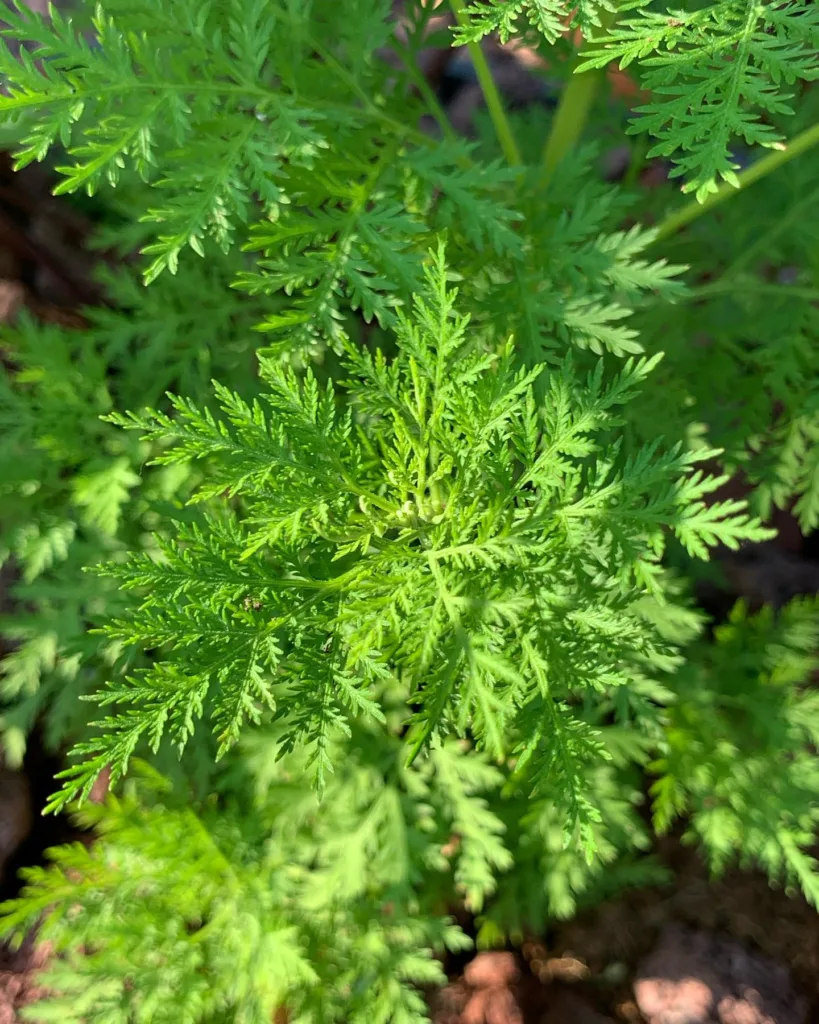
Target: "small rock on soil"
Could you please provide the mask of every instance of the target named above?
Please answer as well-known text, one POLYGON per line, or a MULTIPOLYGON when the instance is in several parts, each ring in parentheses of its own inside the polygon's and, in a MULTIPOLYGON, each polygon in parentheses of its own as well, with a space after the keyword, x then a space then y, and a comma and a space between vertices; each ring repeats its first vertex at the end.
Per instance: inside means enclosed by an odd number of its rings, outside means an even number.
POLYGON ((788 970, 782 965, 749 949, 731 937, 670 925, 661 934, 657 946, 639 966, 634 988, 637 1005, 649 1024, 807 1024, 807 1010, 804 1000, 795 993, 788 970))
POLYGON ((431 997, 431 1014, 434 1024, 614 1024, 613 1019, 597 1012, 583 994, 562 983, 544 983, 522 964, 514 954, 509 952, 480 952, 466 967, 462 976, 431 997))
POLYGON ((50 956, 50 951, 46 944, 37 944, 32 934, 16 952, 6 945, 0 945, 0 1024, 19 1024, 21 1018, 18 1012, 21 1008, 43 997, 44 991, 37 983, 38 972, 44 967, 50 956))

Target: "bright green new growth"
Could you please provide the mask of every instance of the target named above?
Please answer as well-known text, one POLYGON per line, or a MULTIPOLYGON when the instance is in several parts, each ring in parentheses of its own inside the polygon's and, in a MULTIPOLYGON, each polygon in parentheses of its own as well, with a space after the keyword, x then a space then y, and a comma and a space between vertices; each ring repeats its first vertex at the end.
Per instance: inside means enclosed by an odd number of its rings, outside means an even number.
POLYGON ((64 773, 70 781, 51 806, 85 795, 105 765, 119 778, 142 736, 155 748, 167 730, 181 750, 202 715, 212 720, 222 754, 238 737, 245 720, 258 721, 265 707, 283 724, 282 750, 309 745, 320 791, 332 766, 328 747, 354 716, 384 722, 381 691, 397 688, 415 711, 407 721, 410 761, 436 736, 469 734, 496 759, 518 752, 518 775, 534 791, 549 785, 566 810, 568 830, 586 829, 596 812, 584 791, 581 766, 602 754, 598 737, 570 707, 585 692, 606 693, 631 682, 630 661, 665 668, 669 654, 633 608, 643 594, 662 595, 659 564, 670 530, 694 557, 707 557, 708 547, 769 536, 739 501, 704 502, 726 480, 694 468, 717 452, 660 451, 659 441, 620 457, 621 409, 651 369, 649 360, 630 361, 606 384, 601 364, 584 380, 567 364, 557 372, 515 369, 511 346, 498 353, 454 309, 456 292, 447 290, 444 251, 440 248, 411 316, 399 315, 397 358, 354 349, 344 363, 349 407, 340 409, 335 389, 269 361, 261 366, 267 393, 251 405, 217 384, 220 417, 174 397, 175 415, 115 417, 158 447, 160 464, 207 460, 206 480, 193 497, 205 503, 203 521, 177 531, 156 563, 148 555, 103 570, 146 594, 134 619, 105 627, 118 642, 168 651, 149 670, 101 693, 100 704, 127 707, 101 723, 103 736, 77 748, 84 761, 64 773))

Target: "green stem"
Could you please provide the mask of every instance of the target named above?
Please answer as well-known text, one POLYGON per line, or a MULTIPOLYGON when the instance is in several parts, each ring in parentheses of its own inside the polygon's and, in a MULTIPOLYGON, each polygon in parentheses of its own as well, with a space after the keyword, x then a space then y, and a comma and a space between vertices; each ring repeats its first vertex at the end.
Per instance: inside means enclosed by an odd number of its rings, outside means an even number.
POLYGON ((771 152, 738 175, 739 187, 724 183, 701 203, 695 199, 666 217, 657 228, 654 241, 666 239, 701 216, 740 191, 748 187, 819 143, 819 123, 800 133, 780 149, 771 152))
MULTIPOLYGON (((548 185, 556 168, 568 153, 575 147, 584 130, 600 84, 606 73, 605 68, 577 74, 575 69, 581 61, 578 53, 572 61, 571 76, 562 93, 543 154, 541 184, 548 185)), ((615 13, 602 10, 600 30, 603 37, 607 34, 615 19, 615 13)))
POLYGON ((770 296, 774 298, 799 298, 814 302, 819 301, 819 289, 815 288, 754 280, 744 283, 731 280, 724 281, 720 279, 714 283, 694 288, 684 297, 684 301, 695 301, 725 294, 732 295, 751 294, 755 296, 770 296))
POLYGON ((819 302, 819 288, 804 288, 798 285, 782 285, 771 282, 752 280, 747 282, 725 281, 721 280, 709 285, 702 285, 698 288, 693 288, 683 297, 683 302, 696 302, 701 299, 709 299, 716 295, 747 295, 764 296, 769 295, 775 299, 805 299, 810 302, 819 302))
MULTIPOLYGON (((467 43, 467 48, 471 58, 485 102, 499 142, 507 162, 512 167, 522 166, 523 161, 504 109, 500 95, 483 51, 479 43, 472 41, 467 43)), ((464 29, 470 28, 470 20, 465 10, 463 0, 450 0, 450 4, 459 26, 464 29)))
POLYGON ((636 187, 641 173, 645 166, 647 153, 649 148, 647 140, 645 136, 639 136, 631 150, 629 165, 623 180, 623 188, 628 189, 632 189, 636 187))
POLYGON ((394 503, 392 503, 371 491, 359 486, 348 474, 344 473, 343 478, 344 482, 349 490, 357 496, 364 499, 370 504, 393 516, 396 513, 397 509, 394 503))
POLYGON ((723 278, 732 278, 746 267, 752 264, 758 257, 767 252, 771 244, 776 238, 789 231, 792 225, 805 215, 811 206, 819 200, 819 186, 806 195, 802 196, 787 212, 776 220, 769 229, 760 235, 753 244, 744 249, 724 271, 723 278))
POLYGON ((410 78, 418 90, 421 97, 426 104, 430 115, 434 118, 446 140, 452 143, 459 142, 458 137, 449 120, 446 113, 425 76, 418 66, 415 53, 407 46, 402 46, 396 42, 395 49, 410 78))
MULTIPOLYGON (((819 302, 819 288, 764 281, 753 278, 746 280, 726 279, 722 277, 715 281, 704 285, 693 287, 674 300, 674 306, 705 300, 723 295, 737 296, 750 295, 757 297, 768 296, 779 299, 802 299, 813 302, 819 302)), ((667 300, 659 296, 651 296, 633 305, 635 310, 649 309, 661 304, 666 304, 667 300)))

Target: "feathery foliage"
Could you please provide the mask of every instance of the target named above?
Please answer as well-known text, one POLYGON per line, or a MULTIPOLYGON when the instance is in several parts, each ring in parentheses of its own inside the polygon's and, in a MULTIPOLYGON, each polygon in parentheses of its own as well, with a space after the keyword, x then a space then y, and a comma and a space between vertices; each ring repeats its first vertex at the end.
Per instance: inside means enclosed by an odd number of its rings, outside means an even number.
MULTIPOLYGON (((417 804, 377 780, 376 764, 351 767, 332 818, 339 832, 322 827, 320 839, 312 833, 312 823, 329 819, 318 815, 314 797, 283 780, 265 780, 271 795, 250 805, 201 814, 150 793, 131 794, 83 814, 83 822, 101 827, 102 837, 92 850, 78 844, 55 851, 53 865, 28 871, 21 900, 6 905, 8 927, 20 930, 35 922, 39 912, 55 903, 63 908, 48 916, 44 929, 61 954, 42 979, 54 993, 31 1010, 32 1020, 118 1022, 239 1020, 267 1024, 284 1004, 298 1021, 340 1020, 368 1012, 383 1020, 423 1021, 424 1000, 415 986, 440 982, 444 977, 431 949, 462 949, 469 941, 446 915, 420 911, 407 896, 412 864, 388 859, 394 829, 417 804), (303 855, 311 845, 317 862, 308 864, 303 855), (394 899, 392 911, 383 902, 394 899)), ((434 839, 407 820, 407 840, 434 849, 434 839)))
POLYGON ((444 980, 439 956, 470 943, 449 917, 456 906, 473 915, 481 946, 517 938, 621 888, 665 880, 651 840, 679 818, 714 870, 751 863, 816 903, 819 875, 812 859, 819 711, 810 688, 819 618, 814 600, 750 612, 741 604, 708 634, 691 585, 711 555, 772 538, 771 510, 793 509, 805 533, 819 522, 819 405, 817 401, 816 123, 817 13, 795 0, 702 3, 451 0, 454 27, 441 30, 440 7, 420 0, 110 0, 43 17, 20 6, 5 17, 0 56, 2 138, 20 165, 48 160, 61 193, 94 193, 102 214, 95 244, 127 259, 100 275, 107 301, 73 331, 20 318, 0 334, 0 547, 12 605, 0 624, 10 650, 0 663, 3 755, 17 764, 37 723, 53 749, 74 748, 49 809, 71 809, 99 831, 95 845, 58 848, 3 911, 4 928, 19 937, 36 923, 58 950, 30 1019, 111 1023, 268 1021, 283 1007, 292 1021, 422 1021, 425 988, 444 980), (481 42, 489 35, 534 49, 564 86, 557 109, 505 110, 481 42), (487 105, 470 140, 458 136, 423 70, 423 48, 436 38, 466 47, 487 105), (592 102, 611 62, 639 67, 644 93, 628 131, 653 137, 634 145, 625 182, 601 180, 598 141, 618 132, 619 107, 592 102), (671 188, 635 188, 643 162, 660 156, 695 197, 682 207, 671 188), (102 807, 84 802, 104 771, 113 790, 102 807), (740 475, 748 486, 747 505, 724 490, 740 475), (654 826, 638 808, 648 790, 654 826))
POLYGON ((174 417, 161 413, 112 417, 161 450, 156 460, 165 466, 201 459, 208 469, 192 500, 203 503, 203 519, 164 544, 160 562, 147 555, 105 568, 124 588, 144 591, 137 618, 112 622, 105 631, 116 642, 168 651, 145 673, 111 685, 99 695, 101 705, 125 708, 102 721, 103 735, 78 749, 83 762, 66 770, 67 786, 53 806, 86 793, 106 765, 118 779, 143 736, 155 747, 166 729, 182 749, 200 716, 211 720, 223 752, 236 740, 245 721, 259 721, 265 707, 285 722, 284 749, 310 744, 319 790, 332 767, 327 746, 353 715, 383 721, 378 688, 399 684, 416 710, 408 722, 411 760, 437 735, 470 733, 495 758, 520 751, 519 771, 530 762, 531 788, 554 785, 566 809, 568 830, 585 830, 596 811, 583 792, 581 765, 602 755, 595 733, 570 710, 579 693, 628 685, 630 657, 663 664, 668 654, 633 613, 632 603, 646 592, 661 593, 657 577, 668 530, 696 557, 707 557, 708 547, 768 535, 737 501, 704 501, 725 479, 706 475, 695 464, 714 453, 661 452, 655 442, 621 459, 614 433, 622 421, 621 411, 652 367, 649 361, 628 362, 606 385, 599 365, 585 380, 568 363, 548 376, 540 408, 533 387, 544 371, 516 369, 510 345, 496 354, 454 309, 456 293, 447 289, 444 251, 440 247, 410 316, 398 315, 398 357, 388 362, 380 351, 353 350, 345 362, 348 409, 339 413, 335 391, 274 362, 262 362, 262 377, 269 391, 251 405, 217 384, 220 417, 173 397, 174 417), (212 505, 223 494, 233 508, 212 505))
POLYGON ((819 12, 797 0, 772 0, 763 4, 746 0, 721 0, 710 5, 691 4, 680 10, 657 10, 651 3, 628 4, 640 11, 636 17, 620 19, 609 35, 596 40, 596 50, 577 70, 599 67, 616 57, 622 69, 636 61, 642 66, 641 83, 652 98, 636 111, 643 116, 632 124, 632 130, 649 133, 658 140, 649 155, 675 156, 674 175, 686 177, 683 191, 695 191, 700 200, 716 190, 719 179, 736 185, 739 166, 731 148, 736 139, 764 147, 782 147, 784 135, 765 118, 793 114, 791 90, 799 81, 814 81, 819 74, 819 12))
POLYGON ((576 5, 560 0, 513 0, 505 3, 500 0, 477 0, 467 8, 470 18, 469 24, 457 31, 457 37, 464 42, 480 40, 489 33, 497 33, 502 42, 524 34, 527 27, 541 33, 552 45, 569 30, 577 27, 587 36, 600 26, 602 20, 616 11, 617 7, 614 0, 586 0, 576 5))
POLYGON ((671 707, 663 755, 651 768, 659 776, 653 786, 655 823, 661 832, 683 813, 690 812, 690 835, 699 837, 713 868, 720 869, 739 855, 743 861, 760 864, 771 877, 801 888, 814 905, 819 904, 819 876, 808 850, 813 844, 817 818, 814 796, 817 782, 817 763, 815 755, 817 694, 807 685, 816 668, 819 633, 816 600, 794 600, 776 619, 770 609, 752 617, 740 603, 726 624, 717 628, 715 643, 695 652, 675 680, 676 699, 671 707))

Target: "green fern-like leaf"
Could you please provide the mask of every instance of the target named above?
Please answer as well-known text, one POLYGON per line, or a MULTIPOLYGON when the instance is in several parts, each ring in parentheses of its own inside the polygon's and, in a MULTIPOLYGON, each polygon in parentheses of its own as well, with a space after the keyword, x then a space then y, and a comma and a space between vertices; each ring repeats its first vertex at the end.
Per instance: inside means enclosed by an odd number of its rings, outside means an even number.
POLYGON ((283 750, 309 747, 319 786, 327 784, 333 740, 357 721, 381 717, 379 694, 400 681, 416 710, 408 720, 410 761, 437 737, 469 732, 495 757, 510 752, 509 733, 533 756, 530 786, 557 780, 570 831, 594 820, 594 806, 581 794, 580 767, 603 756, 593 732, 577 720, 567 701, 585 690, 629 686, 632 658, 664 659, 664 643, 632 609, 640 594, 657 589, 655 567, 670 531, 700 557, 712 545, 768 536, 737 502, 703 503, 723 480, 694 469, 701 456, 651 445, 624 460, 603 436, 621 423, 620 410, 652 368, 650 361, 630 362, 607 384, 600 366, 586 379, 567 366, 547 376, 545 401, 539 405, 533 389, 543 370, 517 370, 508 345, 496 355, 455 311, 442 249, 427 270, 426 292, 416 297, 412 318, 399 313, 397 359, 355 350, 347 358, 349 404, 344 409, 333 389, 272 361, 263 367, 269 393, 251 406, 218 385, 219 416, 175 398, 175 417, 158 413, 112 418, 162 446, 160 464, 204 460, 209 469, 197 497, 210 509, 199 526, 182 527, 158 561, 145 557, 103 570, 143 595, 138 616, 109 624, 107 634, 122 643, 167 651, 147 673, 103 690, 99 702, 122 709, 101 723, 102 736, 77 748, 82 760, 64 775, 69 781, 52 806, 86 792, 104 764, 119 777, 143 740, 155 749, 166 730, 183 747, 200 717, 209 719, 226 748, 244 722, 271 713, 283 726, 283 750), (241 501, 239 515, 211 503, 225 493, 241 501))
POLYGON ((721 179, 736 185, 738 165, 730 150, 737 137, 749 144, 775 148, 783 146, 783 135, 768 119, 793 113, 790 91, 799 80, 810 81, 819 75, 816 53, 819 46, 819 14, 797 0, 774 0, 762 4, 745 0, 722 0, 695 10, 640 11, 636 18, 622 19, 607 36, 595 41, 595 50, 578 70, 600 67, 617 58, 622 69, 636 61, 642 66, 642 83, 652 95, 630 130, 649 133, 658 140, 648 155, 674 156, 674 175, 685 177, 684 192, 694 191, 700 200, 716 190, 721 179))

